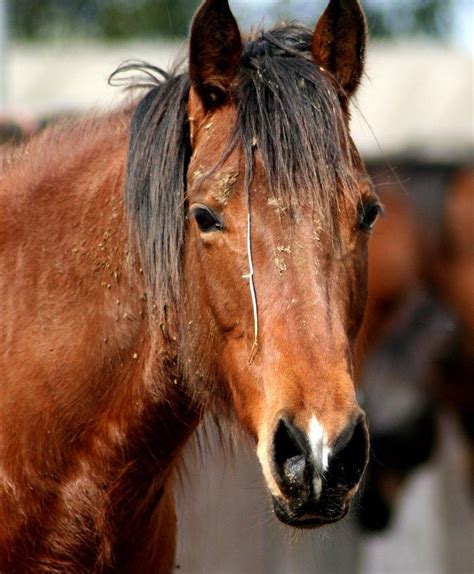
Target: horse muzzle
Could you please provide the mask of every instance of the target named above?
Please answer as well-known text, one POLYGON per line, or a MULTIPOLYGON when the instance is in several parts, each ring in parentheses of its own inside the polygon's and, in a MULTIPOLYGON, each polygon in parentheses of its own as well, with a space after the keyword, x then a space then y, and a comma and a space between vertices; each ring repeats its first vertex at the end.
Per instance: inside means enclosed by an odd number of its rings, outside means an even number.
POLYGON ((285 414, 279 418, 273 438, 272 459, 271 463, 272 473, 282 496, 273 496, 274 511, 279 520, 291 526, 302 528, 312 528, 338 521, 347 514, 351 500, 359 485, 367 465, 369 452, 369 438, 365 414, 359 412, 352 422, 323 454, 315 448, 315 443, 285 414))

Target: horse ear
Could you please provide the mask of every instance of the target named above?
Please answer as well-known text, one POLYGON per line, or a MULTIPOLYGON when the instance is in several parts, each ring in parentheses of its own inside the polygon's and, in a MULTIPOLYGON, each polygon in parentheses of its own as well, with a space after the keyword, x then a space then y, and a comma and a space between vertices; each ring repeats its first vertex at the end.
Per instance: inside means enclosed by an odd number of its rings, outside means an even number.
POLYGON ((312 49, 315 62, 330 72, 335 78, 348 97, 352 96, 358 87, 363 72, 367 37, 367 26, 365 16, 358 0, 330 0, 329 4, 319 21, 314 32, 312 49))
POLYGON ((238 26, 226 0, 205 0, 194 17, 191 28, 190 45, 190 74, 192 85, 207 110, 220 104, 226 99, 231 84, 235 77, 242 52, 242 41, 238 26))

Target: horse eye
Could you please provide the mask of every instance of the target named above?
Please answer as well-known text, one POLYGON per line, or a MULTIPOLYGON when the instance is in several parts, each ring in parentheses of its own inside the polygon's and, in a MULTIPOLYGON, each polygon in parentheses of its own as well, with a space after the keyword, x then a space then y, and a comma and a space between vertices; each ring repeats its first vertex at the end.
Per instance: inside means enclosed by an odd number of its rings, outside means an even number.
POLYGON ((358 217, 358 222, 359 228, 365 231, 371 231, 373 228, 379 215, 383 215, 383 209, 381 205, 375 201, 365 204, 361 204, 359 208, 358 217))
POLYGON ((206 207, 198 207, 193 209, 192 213, 198 225, 199 229, 203 232, 207 232, 219 230, 223 230, 223 225, 218 216, 206 207))

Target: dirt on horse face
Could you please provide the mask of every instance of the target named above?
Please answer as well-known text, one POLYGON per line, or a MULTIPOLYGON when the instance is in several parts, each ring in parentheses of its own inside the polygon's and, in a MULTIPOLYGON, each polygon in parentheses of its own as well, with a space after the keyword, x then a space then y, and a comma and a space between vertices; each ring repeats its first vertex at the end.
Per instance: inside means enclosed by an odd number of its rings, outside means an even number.
POLYGON ((315 527, 340 519, 346 512, 367 464, 368 438, 365 416, 356 403, 353 381, 354 346, 365 309, 367 240, 380 209, 348 131, 348 103, 362 75, 366 28, 358 0, 331 0, 314 33, 300 25, 284 25, 244 41, 225 0, 206 0, 198 12, 191 29, 189 70, 157 80, 137 107, 65 128, 60 126, 3 157, 0 193, 1 414, 0 421, 0 569, 34 572, 172 571, 175 537, 173 485, 183 447, 208 409, 220 418, 231 417, 253 438, 278 519, 296 527, 315 527))

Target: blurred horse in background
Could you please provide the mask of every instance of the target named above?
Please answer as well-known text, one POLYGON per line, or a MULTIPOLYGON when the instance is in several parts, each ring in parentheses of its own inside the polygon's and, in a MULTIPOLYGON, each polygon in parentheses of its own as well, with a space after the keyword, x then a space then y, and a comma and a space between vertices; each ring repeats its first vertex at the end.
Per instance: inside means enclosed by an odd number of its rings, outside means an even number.
POLYGON ((39 122, 35 119, 27 117, 16 118, 10 117, 4 117, 0 115, 0 145, 14 145, 26 140, 37 132, 43 122, 39 122))
POLYGON ((374 174, 385 213, 374 234, 369 250, 369 291, 367 309, 360 341, 362 352, 360 396, 368 414, 371 431, 371 460, 358 513, 363 526, 371 531, 388 527, 395 504, 405 480, 417 468, 430 459, 437 446, 439 413, 448 411, 457 420, 466 440, 467 459, 466 476, 472 487, 474 436, 473 430, 474 410, 473 370, 474 260, 472 249, 474 242, 474 171, 462 167, 437 178, 438 187, 424 188, 418 174, 403 173, 408 191, 403 190, 398 181, 389 183, 387 175, 374 174))

